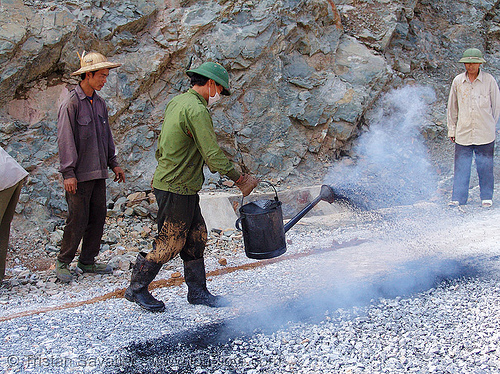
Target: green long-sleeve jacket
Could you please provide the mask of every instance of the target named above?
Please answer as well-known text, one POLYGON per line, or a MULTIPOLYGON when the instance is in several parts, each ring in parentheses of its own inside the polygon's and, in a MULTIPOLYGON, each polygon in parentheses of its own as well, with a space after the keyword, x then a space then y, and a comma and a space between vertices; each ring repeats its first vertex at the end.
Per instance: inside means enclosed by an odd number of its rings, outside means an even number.
POLYGON ((193 89, 189 89, 188 91, 173 98, 166 107, 164 120, 158 142, 158 147, 156 154, 158 165, 155 171, 153 182, 154 188, 183 195, 194 195, 202 188, 204 178, 203 173, 203 166, 205 162, 210 170, 227 176, 235 182, 240 175, 219 147, 213 127, 211 116, 207 108, 207 101, 193 89))

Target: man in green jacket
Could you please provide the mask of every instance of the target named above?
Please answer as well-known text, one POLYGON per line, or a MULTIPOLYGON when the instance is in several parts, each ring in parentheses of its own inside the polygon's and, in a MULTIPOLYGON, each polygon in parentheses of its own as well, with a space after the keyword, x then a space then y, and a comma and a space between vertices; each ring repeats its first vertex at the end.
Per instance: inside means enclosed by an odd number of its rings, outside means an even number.
POLYGON ((179 254, 184 262, 184 275, 188 290, 187 298, 189 303, 216 307, 228 305, 224 298, 212 295, 207 289, 203 254, 207 238, 207 229, 200 209, 198 191, 203 187, 203 165, 206 164, 212 172, 218 172, 233 180, 245 197, 252 192, 259 180, 247 174, 240 175, 218 145, 211 116, 207 108, 219 99, 221 95, 230 95, 228 73, 221 65, 208 61, 197 68, 186 71, 191 79, 191 87, 188 91, 173 98, 167 106, 156 153, 158 163, 153 180, 153 187, 159 208, 157 220, 159 234, 154 240, 153 249, 149 254, 139 253, 133 271, 130 284, 125 293, 125 298, 150 311, 163 311, 165 307, 163 302, 156 299, 148 292, 148 286, 156 276, 162 265, 179 254))

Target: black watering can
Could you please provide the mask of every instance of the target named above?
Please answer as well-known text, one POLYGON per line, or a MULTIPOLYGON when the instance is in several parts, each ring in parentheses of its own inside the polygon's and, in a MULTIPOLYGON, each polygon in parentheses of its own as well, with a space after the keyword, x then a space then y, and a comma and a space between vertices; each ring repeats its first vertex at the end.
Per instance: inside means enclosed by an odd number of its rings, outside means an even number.
MULTIPOLYGON (((282 204, 279 200, 276 188, 270 183, 262 180, 261 183, 267 183, 274 189, 275 195, 274 200, 260 200, 248 203, 244 205, 242 200, 242 205, 239 209, 240 216, 235 223, 236 228, 242 232, 243 236, 246 256, 255 259, 267 259, 276 257, 286 252, 286 248, 285 233, 293 226, 321 200, 333 203, 337 196, 330 186, 322 184, 320 194, 315 199, 288 222, 284 225, 283 223, 282 204)), ((343 199, 342 195, 337 197, 343 199)))

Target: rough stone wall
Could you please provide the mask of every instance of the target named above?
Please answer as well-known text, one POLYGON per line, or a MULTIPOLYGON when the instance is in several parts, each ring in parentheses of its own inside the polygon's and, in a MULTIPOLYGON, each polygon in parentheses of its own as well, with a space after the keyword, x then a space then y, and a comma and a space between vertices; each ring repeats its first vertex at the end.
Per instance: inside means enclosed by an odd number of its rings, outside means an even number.
POLYGON ((208 60, 218 61, 229 70, 233 94, 212 108, 216 131, 224 150, 242 169, 264 177, 284 178, 301 170, 318 166, 326 159, 334 160, 350 153, 353 142, 367 123, 367 114, 379 95, 390 88, 416 82, 434 87, 438 97, 430 124, 424 130, 431 139, 443 134, 447 91, 452 78, 462 69, 456 62, 465 48, 475 46, 486 52, 486 69, 499 78, 500 43, 500 13, 498 1, 478 0, 260 0, 178 1, 158 0, 74 0, 70 1, 0 0, 0 144, 32 174, 17 208, 28 216, 44 218, 64 212, 66 208, 58 168, 56 119, 58 105, 77 80, 68 75, 80 67, 77 52, 96 50, 124 66, 113 71, 100 94, 107 100, 119 158, 129 178, 125 188, 109 185, 112 196, 147 189, 156 164, 154 157, 156 139, 161 127, 163 111, 169 99, 188 88, 189 83, 184 70, 208 60))

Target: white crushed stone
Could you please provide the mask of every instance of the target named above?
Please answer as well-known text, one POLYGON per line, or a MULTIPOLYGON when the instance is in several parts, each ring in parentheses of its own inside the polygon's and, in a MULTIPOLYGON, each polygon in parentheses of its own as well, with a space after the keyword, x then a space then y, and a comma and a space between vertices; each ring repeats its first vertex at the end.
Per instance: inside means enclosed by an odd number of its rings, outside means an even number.
MULTIPOLYGON (((154 289, 153 294, 166 302, 166 312, 157 314, 148 313, 123 298, 0 321, 0 366, 5 373, 88 373, 128 372, 147 373, 408 373, 495 373, 499 371, 499 289, 497 276, 500 263, 500 249, 497 242, 500 232, 500 210, 471 208, 466 213, 440 209, 438 204, 424 204, 385 210, 350 217, 349 223, 338 217, 309 218, 288 233, 288 256, 317 250, 318 254, 280 261, 269 265, 210 278, 207 286, 215 293, 227 295, 232 303, 229 308, 213 309, 186 303, 186 285, 154 289), (249 322, 243 335, 236 333, 224 344, 195 349, 182 344, 182 337, 211 326, 245 320, 247 315, 249 322), (479 275, 440 282, 435 276, 456 277, 461 271, 446 268, 451 264, 480 269, 479 275), (158 346, 142 358, 134 346, 158 346), (331 300, 319 299, 315 293, 321 290, 331 291, 331 300), (160 346, 177 342, 175 352, 167 354, 160 346), (303 300, 311 302, 311 310, 295 308, 303 300), (387 288, 391 281, 400 288, 387 288), (319 253, 321 249, 330 247, 332 251, 319 253)), ((68 286, 51 280, 54 274, 25 273, 30 281, 0 288, 0 319, 16 313, 92 298, 128 285, 130 269, 103 277, 83 276, 68 286)), ((227 259, 228 267, 255 262, 245 257, 241 242, 236 239, 220 253, 214 237, 207 254, 207 271, 224 268, 217 261, 221 256, 227 259)), ((158 278, 169 278, 173 271, 181 271, 182 264, 177 260, 163 269, 158 278)))

